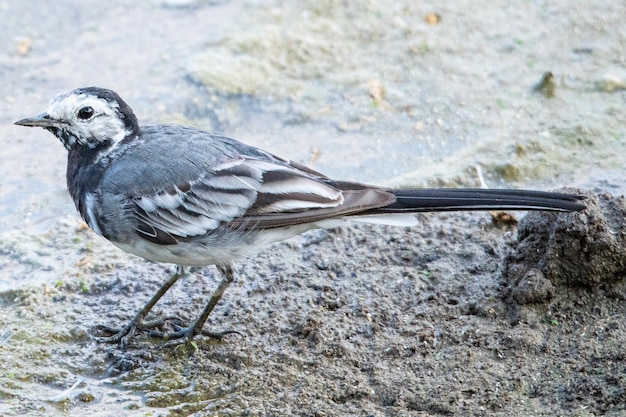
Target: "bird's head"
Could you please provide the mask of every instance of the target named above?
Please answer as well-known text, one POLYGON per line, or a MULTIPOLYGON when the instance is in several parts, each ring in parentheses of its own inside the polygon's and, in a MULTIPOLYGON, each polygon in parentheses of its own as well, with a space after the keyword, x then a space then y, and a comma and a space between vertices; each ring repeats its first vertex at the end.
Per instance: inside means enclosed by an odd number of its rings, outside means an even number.
POLYGON ((112 90, 94 87, 86 87, 77 89, 60 95, 52 99, 47 109, 39 115, 19 120, 15 124, 23 126, 41 127, 56 135, 68 150, 78 147, 85 147, 93 149, 105 146, 110 146, 129 136, 138 135, 139 129, 138 122, 131 108, 112 90))

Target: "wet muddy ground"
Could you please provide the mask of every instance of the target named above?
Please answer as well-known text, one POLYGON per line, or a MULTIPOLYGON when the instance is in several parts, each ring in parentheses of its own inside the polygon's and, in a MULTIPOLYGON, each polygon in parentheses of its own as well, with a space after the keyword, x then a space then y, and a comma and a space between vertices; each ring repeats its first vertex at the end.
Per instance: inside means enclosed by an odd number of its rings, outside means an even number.
MULTIPOLYGON (((617 416, 626 414, 624 199, 626 126, 624 53, 626 8, 616 2, 558 3, 456 2, 452 4, 372 1, 359 5, 336 1, 303 1, 231 2, 0 2, 0 78, 0 132, 5 146, 0 154, 0 415, 257 416, 492 416, 617 416), (198 337, 192 345, 167 348, 143 335, 125 350, 94 342, 92 326, 125 324, 174 269, 124 254, 88 230, 75 213, 64 186, 65 151, 49 133, 12 126, 14 120, 40 112, 55 93, 86 85, 98 85, 118 90, 144 122, 177 122, 219 131, 311 166, 332 176, 394 186, 480 184, 524 188, 580 187, 569 191, 586 194, 589 211, 572 214, 530 214, 517 225, 497 225, 488 213, 420 215, 418 228, 367 226, 309 232, 236 265, 236 280, 209 319, 207 329, 239 331, 218 341, 198 337)), ((155 309, 155 314, 193 319, 220 280, 215 269, 207 266, 178 283, 155 309)))

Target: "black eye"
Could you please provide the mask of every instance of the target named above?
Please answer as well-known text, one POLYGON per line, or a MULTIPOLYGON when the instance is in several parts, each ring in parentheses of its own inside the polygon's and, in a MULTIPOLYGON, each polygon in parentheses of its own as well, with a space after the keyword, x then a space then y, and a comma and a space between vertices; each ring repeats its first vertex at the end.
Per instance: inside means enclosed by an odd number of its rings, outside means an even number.
POLYGON ((77 114, 77 117, 82 120, 86 120, 92 117, 94 113, 93 107, 87 106, 80 109, 77 114))

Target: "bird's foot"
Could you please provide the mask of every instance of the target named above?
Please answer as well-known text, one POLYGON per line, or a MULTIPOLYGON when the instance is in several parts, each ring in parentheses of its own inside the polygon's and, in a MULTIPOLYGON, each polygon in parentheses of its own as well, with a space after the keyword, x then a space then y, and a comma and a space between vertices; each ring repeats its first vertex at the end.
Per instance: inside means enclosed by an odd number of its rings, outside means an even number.
POLYGON ((127 346, 129 341, 138 333, 143 332, 147 332, 149 334, 157 329, 162 329, 164 325, 169 324, 179 328, 181 327, 183 322, 180 318, 172 316, 150 321, 142 321, 135 318, 124 327, 120 329, 104 325, 97 325, 94 329, 97 335, 96 340, 102 343, 116 344, 117 342, 123 348, 127 346))
POLYGON ((220 332, 211 332, 200 329, 198 330, 195 325, 187 327, 178 326, 178 330, 171 332, 149 331, 148 336, 162 339, 166 341, 165 346, 174 346, 191 342, 196 335, 202 335, 213 339, 220 340, 225 336, 231 334, 237 334, 243 336, 240 332, 232 330, 227 330, 220 332))

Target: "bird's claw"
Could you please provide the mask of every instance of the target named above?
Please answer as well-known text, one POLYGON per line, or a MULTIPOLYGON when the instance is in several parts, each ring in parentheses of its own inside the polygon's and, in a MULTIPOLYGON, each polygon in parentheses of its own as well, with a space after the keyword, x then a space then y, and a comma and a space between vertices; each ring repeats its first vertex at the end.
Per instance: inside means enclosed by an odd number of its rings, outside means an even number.
POLYGON ((202 335, 212 339, 221 340, 227 335, 232 334, 236 334, 243 337, 243 336, 240 332, 233 330, 227 330, 220 332, 213 332, 201 330, 197 331, 193 325, 186 328, 181 328, 180 330, 173 332, 167 332, 151 331, 147 334, 151 337, 162 339, 166 341, 165 346, 169 347, 188 343, 192 341, 196 335, 202 335))
POLYGON ((137 333, 144 332, 148 332, 149 337, 152 332, 166 324, 170 324, 178 328, 183 328, 183 319, 173 316, 149 321, 140 321, 134 320, 124 327, 120 329, 104 325, 97 325, 94 329, 95 332, 101 335, 96 336, 96 341, 103 343, 115 344, 118 343, 123 347, 127 345, 129 340, 133 338, 137 333))
POLYGON ((212 332, 200 329, 198 330, 195 325, 185 327, 182 320, 177 317, 166 317, 161 319, 137 323, 133 321, 121 329, 103 325, 99 325, 95 327, 95 331, 103 336, 96 336, 96 340, 101 343, 118 344, 123 348, 127 346, 129 341, 138 333, 145 332, 149 337, 162 339, 166 342, 164 346, 174 346, 191 342, 196 335, 202 335, 212 339, 221 340, 227 335, 232 334, 236 334, 243 337, 243 334, 234 330, 227 330, 219 332, 212 332), (174 326, 175 331, 168 332, 154 329, 160 329, 165 323, 174 326))

